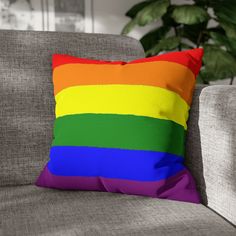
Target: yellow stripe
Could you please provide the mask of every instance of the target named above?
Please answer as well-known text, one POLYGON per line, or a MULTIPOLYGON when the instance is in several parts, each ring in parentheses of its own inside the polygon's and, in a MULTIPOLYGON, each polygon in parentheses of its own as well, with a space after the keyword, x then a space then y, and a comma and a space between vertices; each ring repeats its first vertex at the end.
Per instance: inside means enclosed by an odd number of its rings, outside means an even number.
POLYGON ((116 114, 128 114, 140 116, 144 116, 162 119, 171 120, 181 125, 186 129, 187 128, 186 123, 188 116, 189 105, 176 93, 163 88, 139 85, 90 85, 88 86, 75 86, 63 90, 55 96, 56 102, 56 118, 67 115, 87 113, 116 114))

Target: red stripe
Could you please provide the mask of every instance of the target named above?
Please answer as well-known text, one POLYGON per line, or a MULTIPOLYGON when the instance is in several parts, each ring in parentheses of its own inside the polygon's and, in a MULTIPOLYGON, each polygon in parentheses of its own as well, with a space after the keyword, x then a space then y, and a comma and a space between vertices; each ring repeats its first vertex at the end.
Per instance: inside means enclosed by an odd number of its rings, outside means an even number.
POLYGON ((106 64, 117 65, 126 64, 126 62, 120 61, 109 61, 97 60, 82 58, 72 56, 68 55, 58 54, 54 54, 53 57, 53 64, 52 66, 54 70, 57 66, 58 66, 66 64, 77 64, 75 63, 84 64, 106 64))
POLYGON ((97 60, 81 58, 76 57, 67 55, 58 54, 54 54, 53 57, 53 69, 54 69, 58 66, 66 64, 72 64, 76 63, 85 64, 98 64, 117 65, 134 64, 138 63, 142 63, 158 61, 166 61, 178 63, 187 67, 196 75, 198 74, 201 67, 201 59, 203 55, 203 49, 199 48, 196 49, 183 51, 179 52, 175 52, 167 53, 162 55, 145 58, 134 60, 130 62, 116 61, 109 61, 97 60))
POLYGON ((182 51, 180 52, 173 52, 167 53, 160 55, 147 58, 139 59, 129 62, 129 64, 138 63, 150 62, 159 61, 166 61, 178 63, 187 67, 196 75, 198 74, 201 67, 202 61, 202 59, 201 61, 204 52, 202 48, 197 48, 195 49, 182 51))

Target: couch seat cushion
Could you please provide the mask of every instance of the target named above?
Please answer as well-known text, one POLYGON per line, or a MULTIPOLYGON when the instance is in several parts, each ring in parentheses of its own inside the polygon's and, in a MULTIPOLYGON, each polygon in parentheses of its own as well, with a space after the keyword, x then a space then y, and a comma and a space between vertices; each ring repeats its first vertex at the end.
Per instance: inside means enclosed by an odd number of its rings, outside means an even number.
POLYGON ((9 236, 20 235, 51 235, 55 236, 94 235, 153 235, 193 236, 194 235, 236 235, 236 229, 222 218, 209 209, 200 204, 196 204, 142 197, 119 194, 96 192, 70 191, 61 191, 50 189, 43 189, 30 185, 25 186, 13 187, 4 187, 0 188, 0 235, 9 236))

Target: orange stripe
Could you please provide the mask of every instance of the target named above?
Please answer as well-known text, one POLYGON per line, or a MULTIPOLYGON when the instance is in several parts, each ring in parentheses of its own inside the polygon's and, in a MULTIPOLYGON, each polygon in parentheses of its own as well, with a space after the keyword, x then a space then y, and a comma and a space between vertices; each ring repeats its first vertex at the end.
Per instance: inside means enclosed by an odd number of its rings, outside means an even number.
POLYGON ((192 93, 195 82, 195 77, 192 71, 185 66, 175 63, 163 61, 154 62, 122 65, 107 65, 99 64, 101 65, 87 64, 66 64, 55 68, 53 72, 54 91, 55 95, 59 93, 63 89, 74 86, 83 85, 125 84, 130 85, 143 85, 161 87, 177 93, 189 104, 191 103, 192 93))

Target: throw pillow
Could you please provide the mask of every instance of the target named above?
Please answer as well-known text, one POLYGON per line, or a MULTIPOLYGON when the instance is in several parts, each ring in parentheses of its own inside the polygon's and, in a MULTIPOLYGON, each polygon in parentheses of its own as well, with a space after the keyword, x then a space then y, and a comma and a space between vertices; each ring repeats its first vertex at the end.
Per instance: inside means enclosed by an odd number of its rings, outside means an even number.
POLYGON ((196 49, 179 52, 174 52, 148 58, 141 59, 129 62, 115 61, 111 62, 79 58, 67 55, 53 55, 53 80, 56 105, 55 112, 56 118, 54 128, 54 137, 50 153, 50 159, 36 182, 37 186, 61 189, 86 190, 94 190, 139 195, 198 203, 199 196, 196 190, 194 181, 191 175, 184 165, 185 139, 187 127, 187 121, 197 74, 201 68, 202 49, 196 49))

